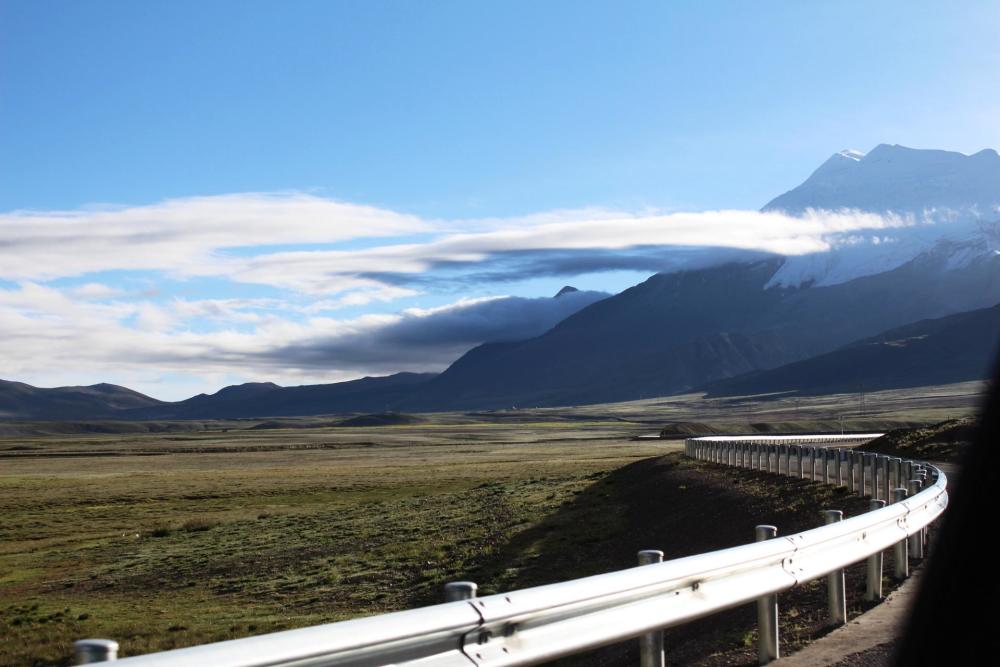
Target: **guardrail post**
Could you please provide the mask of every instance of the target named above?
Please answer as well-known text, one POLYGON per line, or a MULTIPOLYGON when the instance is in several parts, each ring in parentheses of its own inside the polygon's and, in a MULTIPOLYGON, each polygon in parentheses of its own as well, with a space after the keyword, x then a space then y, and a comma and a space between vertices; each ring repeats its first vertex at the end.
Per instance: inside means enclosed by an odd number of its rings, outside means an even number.
POLYGON ((792 467, 791 463, 792 459, 792 445, 788 444, 784 445, 786 466, 785 471, 786 476, 792 476, 792 467))
POLYGON ((478 587, 476 583, 469 581, 457 581, 444 584, 444 592, 445 602, 451 602, 471 599, 476 597, 478 587))
MULTIPOLYGON (((758 629, 758 656, 759 664, 763 665, 779 658, 778 615, 777 594, 772 594, 757 599, 758 629)), ((755 541, 759 542, 775 538, 777 534, 777 527, 769 525, 758 525, 755 529, 755 541)))
MULTIPOLYGON (((844 569, 839 569, 827 574, 828 609, 831 625, 838 626, 846 623, 846 594, 844 569)), ((832 524, 843 520, 843 512, 839 510, 823 510, 824 524, 832 524)))
POLYGON ((798 476, 800 479, 804 478, 804 449, 800 444, 796 449, 797 462, 798 466, 798 476))
MULTIPOLYGON (((643 635, 639 638, 640 662, 640 667, 663 667, 665 663, 664 653, 663 636, 662 630, 657 630, 643 635)), ((638 562, 640 566, 663 562, 664 552, 657 550, 643 550, 638 552, 638 562)))
POLYGON ((891 503, 891 498, 886 498, 882 496, 880 483, 881 479, 880 467, 877 454, 872 454, 870 462, 871 481, 872 489, 871 497, 874 498, 886 500, 887 504, 891 503))
POLYGON ((116 661, 119 648, 118 642, 112 640, 102 639, 86 639, 74 641, 74 661, 76 665, 80 665, 112 661, 116 661))
POLYGON ((866 485, 866 475, 865 466, 867 455, 863 452, 855 452, 857 457, 858 471, 857 489, 858 495, 863 497, 867 494, 866 485))
MULTIPOLYGON (((908 563, 908 538, 904 538, 894 545, 894 558, 895 562, 894 575, 897 580, 902 580, 907 578, 909 574, 908 563)), ((896 488, 893 492, 893 498, 896 503, 904 501, 907 497, 907 490, 904 488, 896 488)))
MULTIPOLYGON (((882 598, 883 553, 880 551, 868 557, 867 562, 867 571, 865 601, 875 601, 882 598)), ((870 511, 876 511, 886 506, 885 501, 874 499, 870 501, 870 511)))
POLYGON ((823 448, 823 454, 822 459, 823 473, 822 475, 824 484, 830 484, 830 448, 823 448))
POLYGON ((833 453, 835 461, 836 473, 836 485, 839 487, 844 485, 843 471, 844 459, 844 450, 841 448, 836 448, 833 453))
MULTIPOLYGON (((859 466, 859 494, 863 496, 868 495, 868 484, 870 480, 870 473, 868 469, 869 457, 868 453, 863 452, 860 453, 859 466)), ((875 499, 874 494, 870 498, 875 499)))
POLYGON ((888 500, 893 497, 890 476, 890 461, 888 456, 880 456, 882 482, 883 486, 883 496, 888 500))
POLYGON ((853 449, 847 449, 847 493, 853 493, 857 490, 854 486, 854 460, 855 458, 853 449))
MULTIPOLYGON (((923 545, 924 529, 922 528, 912 534, 909 539, 909 555, 918 560, 923 559, 923 545)), ((921 481, 915 479, 909 481, 909 496, 913 496, 920 492, 923 485, 921 481)))

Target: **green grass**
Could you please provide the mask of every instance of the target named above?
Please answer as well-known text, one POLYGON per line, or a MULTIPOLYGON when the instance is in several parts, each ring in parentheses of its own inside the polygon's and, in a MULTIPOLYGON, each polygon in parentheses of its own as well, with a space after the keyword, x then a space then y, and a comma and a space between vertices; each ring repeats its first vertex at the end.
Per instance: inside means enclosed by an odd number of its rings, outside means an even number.
POLYGON ((443 584, 480 570, 513 535, 555 513, 598 475, 663 450, 662 443, 629 443, 624 434, 591 442, 539 440, 537 431, 494 427, 503 442, 470 431, 459 444, 454 433, 430 442, 420 426, 383 446, 342 441, 337 449, 294 449, 326 434, 286 432, 279 441, 269 432, 267 442, 288 445, 263 451, 226 451, 248 445, 248 433, 213 434, 202 439, 206 451, 143 457, 131 454, 191 444, 156 436, 107 437, 80 443, 66 438, 33 440, 48 456, 5 459, 0 479, 0 601, 0 664, 68 664, 73 639, 102 636, 118 640, 129 655, 316 624, 438 602, 443 584), (115 451, 113 456, 63 456, 64 452, 90 447, 115 451))

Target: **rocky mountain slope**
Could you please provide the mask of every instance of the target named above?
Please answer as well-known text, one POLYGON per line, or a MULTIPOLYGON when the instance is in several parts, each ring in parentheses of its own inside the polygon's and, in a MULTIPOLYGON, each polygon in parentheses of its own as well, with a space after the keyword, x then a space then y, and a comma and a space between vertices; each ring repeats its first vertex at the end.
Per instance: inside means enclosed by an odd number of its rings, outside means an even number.
POLYGON ((943 384, 989 378, 1000 348, 1000 304, 992 307, 919 322, 890 330, 871 338, 859 341, 829 353, 767 371, 761 371, 723 381, 709 387, 706 395, 715 396, 794 392, 808 394, 855 392, 943 384))

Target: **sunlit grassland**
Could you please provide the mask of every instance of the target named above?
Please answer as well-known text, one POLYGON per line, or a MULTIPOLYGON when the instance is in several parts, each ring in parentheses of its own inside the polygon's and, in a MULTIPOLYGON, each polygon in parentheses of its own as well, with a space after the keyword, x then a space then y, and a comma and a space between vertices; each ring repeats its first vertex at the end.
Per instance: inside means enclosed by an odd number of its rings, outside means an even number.
POLYGON ((440 586, 481 566, 515 533, 542 520, 605 472, 664 450, 664 444, 630 442, 620 423, 616 431, 560 431, 565 438, 552 440, 533 426, 470 428, 441 437, 431 429, 319 429, 164 436, 41 438, 20 443, 24 455, 0 458, 0 631, 5 639, 0 655, 3 664, 66 663, 73 639, 97 635, 119 639, 126 655, 319 623, 440 601, 440 586))

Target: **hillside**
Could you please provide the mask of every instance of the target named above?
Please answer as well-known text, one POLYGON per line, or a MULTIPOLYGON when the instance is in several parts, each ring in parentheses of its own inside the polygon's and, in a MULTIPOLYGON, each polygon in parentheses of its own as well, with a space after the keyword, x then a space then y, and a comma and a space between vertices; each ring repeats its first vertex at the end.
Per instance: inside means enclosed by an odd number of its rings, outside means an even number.
POLYGON ((864 391, 943 384, 988 378, 996 358, 1000 341, 1000 304, 992 307, 919 322, 893 329, 826 354, 770 370, 753 373, 710 385, 706 395, 710 397, 792 392, 804 394, 819 394, 864 391))
POLYGON ((888 329, 919 320, 982 307, 1000 301, 1000 258, 984 258, 958 270, 945 270, 946 259, 929 253, 895 270, 831 286, 790 288, 764 287, 784 261, 780 259, 653 276, 645 282, 578 312, 540 337, 516 343, 482 345, 470 351, 411 398, 396 406, 401 409, 458 409, 587 403, 624 400, 674 393, 755 370, 771 368, 820 354, 888 329))
POLYGON ((39 388, 23 383, 0 380, 0 419, 40 419, 63 420, 96 419, 116 415, 125 410, 146 408, 162 404, 158 400, 124 387, 103 383, 90 386, 74 386, 51 388, 39 388))
POLYGON ((408 395, 418 386, 433 378, 433 374, 400 373, 384 377, 370 377, 339 383, 283 387, 270 383, 251 383, 227 387, 211 395, 202 394, 176 403, 164 403, 153 407, 130 410, 119 413, 120 418, 143 420, 154 419, 181 419, 270 417, 311 415, 341 412, 379 412, 408 395))

